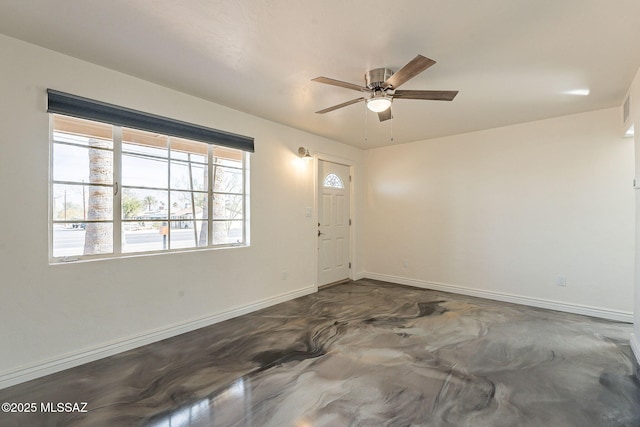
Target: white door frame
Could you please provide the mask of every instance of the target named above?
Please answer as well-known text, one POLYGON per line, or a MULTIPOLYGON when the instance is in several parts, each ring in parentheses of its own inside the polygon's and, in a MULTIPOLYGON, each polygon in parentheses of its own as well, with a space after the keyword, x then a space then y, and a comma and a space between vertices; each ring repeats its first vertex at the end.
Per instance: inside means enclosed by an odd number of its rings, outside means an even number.
MULTIPOLYGON (((317 152, 314 156, 314 166, 313 171, 314 177, 313 181, 314 185, 314 226, 317 225, 319 217, 318 207, 319 187, 319 161, 325 161, 344 165, 349 167, 349 173, 351 177, 349 184, 350 199, 349 214, 352 223, 349 229, 349 256, 351 267, 349 270, 349 279, 354 281, 354 269, 355 271, 354 254, 355 238, 354 227, 355 197, 354 185, 356 178, 355 162, 353 160, 317 152)), ((314 281, 316 288, 319 282, 318 273, 318 257, 319 257, 317 241, 314 247, 314 281)), ((318 228, 314 227, 314 234, 318 228)))

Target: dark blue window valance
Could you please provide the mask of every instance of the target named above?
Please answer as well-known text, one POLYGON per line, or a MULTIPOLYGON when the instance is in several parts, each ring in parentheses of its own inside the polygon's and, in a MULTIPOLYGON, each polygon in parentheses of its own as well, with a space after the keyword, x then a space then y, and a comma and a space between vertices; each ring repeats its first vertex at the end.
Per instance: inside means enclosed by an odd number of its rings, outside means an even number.
POLYGON ((254 138, 230 133, 198 125, 151 114, 73 95, 47 88, 48 98, 48 112, 55 113, 127 127, 169 135, 242 150, 254 153, 254 138))

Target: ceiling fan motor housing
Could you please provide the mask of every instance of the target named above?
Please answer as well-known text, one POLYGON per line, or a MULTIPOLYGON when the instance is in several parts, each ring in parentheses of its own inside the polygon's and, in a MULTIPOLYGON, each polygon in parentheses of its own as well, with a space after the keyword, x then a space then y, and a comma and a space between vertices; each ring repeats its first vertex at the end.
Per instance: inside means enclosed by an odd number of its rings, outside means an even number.
POLYGON ((365 79, 366 85, 369 89, 376 90, 381 89, 383 83, 393 75, 393 71, 387 68, 379 68, 368 71, 365 75, 365 79))

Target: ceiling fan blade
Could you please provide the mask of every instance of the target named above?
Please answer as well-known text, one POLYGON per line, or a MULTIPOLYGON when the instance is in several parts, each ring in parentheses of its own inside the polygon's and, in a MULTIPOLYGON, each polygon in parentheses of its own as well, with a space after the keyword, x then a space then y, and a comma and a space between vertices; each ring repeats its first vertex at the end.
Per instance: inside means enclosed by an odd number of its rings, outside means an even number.
POLYGON ((392 117, 391 107, 389 107, 389 108, 381 112, 378 112, 379 121, 382 122, 393 118, 392 117))
POLYGON ((322 114, 350 105, 366 100, 364 99, 366 98, 362 97, 360 98, 355 99, 339 104, 335 105, 331 107, 318 111, 315 112, 318 114, 322 114))
POLYGON ((369 88, 362 86, 329 78, 325 77, 319 77, 312 79, 312 81, 350 89, 363 92, 370 92, 369 88))
POLYGON ((384 89, 389 88, 397 88, 404 83, 417 75, 436 63, 436 61, 418 54, 417 56, 384 82, 382 86, 384 89))
POLYGON ((393 99, 410 99, 427 100, 431 100, 452 101, 458 93, 458 91, 449 91, 427 90, 396 90, 393 95, 393 99))

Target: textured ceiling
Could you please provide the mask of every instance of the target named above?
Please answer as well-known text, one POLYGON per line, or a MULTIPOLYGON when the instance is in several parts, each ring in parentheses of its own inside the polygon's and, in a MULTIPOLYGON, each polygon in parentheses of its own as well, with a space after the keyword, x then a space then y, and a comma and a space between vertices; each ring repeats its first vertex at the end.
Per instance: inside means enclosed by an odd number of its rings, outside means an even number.
POLYGON ((252 0, 222 1, 200 0, 1 0, 0 5, 0 32, 5 34, 283 124, 363 148, 415 141, 620 105, 640 62, 640 0, 429 0, 369 1, 252 0), (313 112, 361 96, 355 91, 311 82, 313 77, 324 76, 364 85, 364 71, 385 66, 396 71, 419 53, 438 63, 404 85, 402 89, 460 90, 454 102, 397 100, 393 104, 394 119, 383 123, 361 103, 322 115, 313 112), (590 89, 588 97, 567 93, 578 89, 590 89))

